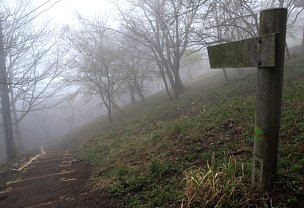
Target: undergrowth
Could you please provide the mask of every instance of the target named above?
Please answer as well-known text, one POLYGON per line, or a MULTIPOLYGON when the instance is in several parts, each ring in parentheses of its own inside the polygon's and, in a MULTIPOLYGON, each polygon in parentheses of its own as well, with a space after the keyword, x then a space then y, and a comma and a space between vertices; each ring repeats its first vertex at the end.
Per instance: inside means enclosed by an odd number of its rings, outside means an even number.
POLYGON ((285 69, 279 153, 278 174, 270 191, 266 193, 258 193, 250 189, 251 168, 255 106, 255 90, 256 78, 255 74, 250 74, 237 80, 215 87, 189 86, 191 93, 182 95, 181 99, 171 102, 166 102, 161 98, 158 104, 152 97, 146 100, 151 100, 151 107, 137 108, 128 113, 134 115, 126 121, 115 122, 111 128, 98 130, 99 122, 94 125, 94 135, 88 127, 88 134, 93 138, 83 146, 81 158, 89 163, 94 169, 93 179, 96 185, 102 185, 114 198, 120 200, 119 207, 180 207, 182 203, 184 207, 275 207, 279 208, 290 207, 304 207, 304 158, 304 56, 287 61, 285 69))
POLYGON ((244 165, 238 162, 235 156, 225 156, 223 160, 217 162, 214 154, 211 159, 210 164, 208 161, 205 168, 186 171, 185 174, 185 184, 184 199, 181 207, 190 207, 193 205, 204 207, 230 207, 243 206, 247 204, 247 187, 244 178, 244 165))

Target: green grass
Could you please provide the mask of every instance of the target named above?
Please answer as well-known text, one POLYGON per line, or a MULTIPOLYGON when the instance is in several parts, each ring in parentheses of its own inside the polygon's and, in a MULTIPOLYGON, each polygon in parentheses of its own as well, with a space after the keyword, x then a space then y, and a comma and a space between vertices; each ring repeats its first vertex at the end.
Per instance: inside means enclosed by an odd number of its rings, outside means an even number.
POLYGON ((249 203, 249 197, 246 184, 244 180, 244 164, 239 164, 235 156, 224 155, 224 160, 222 159, 218 161, 217 160, 214 155, 213 155, 210 161, 204 169, 198 168, 200 169, 190 170, 185 172, 185 184, 184 199, 181 207, 191 207, 195 206, 208 207, 227 207, 244 206, 249 203))
MULTIPOLYGON (((115 122, 111 125, 104 121, 100 120, 81 130, 85 143, 82 147, 80 157, 93 167, 93 180, 97 185, 102 183, 106 190, 115 198, 119 198, 122 202, 121 207, 180 207, 183 200, 183 195, 186 185, 184 179, 186 170, 205 169, 212 155, 219 159, 218 163, 221 164, 224 160, 224 152, 229 155, 234 155, 244 166, 244 184, 250 188, 251 165, 255 108, 255 89, 256 77, 254 73, 221 85, 221 78, 213 78, 203 79, 188 87, 179 100, 169 102, 163 92, 146 99, 150 106, 143 107, 139 104, 126 107, 128 117, 120 120, 117 116, 115 122), (210 86, 212 79, 216 80, 217 85, 210 86), (209 82, 208 86, 203 84, 209 82)), ((252 207, 302 207, 304 199, 304 158, 304 57, 290 59, 286 64, 285 71, 282 110, 282 118, 278 168, 278 175, 273 188, 267 193, 254 193, 248 194, 250 203, 245 206, 252 207)), ((235 200, 233 207, 244 207, 243 201, 235 200)), ((189 207, 202 207, 202 204, 194 204, 189 207)))

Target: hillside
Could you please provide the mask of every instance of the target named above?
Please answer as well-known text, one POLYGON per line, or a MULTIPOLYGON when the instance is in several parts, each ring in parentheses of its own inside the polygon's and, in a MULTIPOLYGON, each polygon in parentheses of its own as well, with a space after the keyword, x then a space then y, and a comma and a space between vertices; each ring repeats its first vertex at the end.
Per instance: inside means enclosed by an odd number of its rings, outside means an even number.
MULTIPOLYGON (((81 134, 90 140, 82 146, 81 158, 91 166, 93 173, 92 180, 98 189, 106 191, 116 206, 123 207, 180 207, 183 202, 187 206, 186 182, 185 178, 189 172, 206 168, 213 155, 219 164, 230 156, 235 156, 239 164, 244 163, 244 177, 242 182, 245 187, 246 194, 240 194, 231 202, 224 202, 224 206, 240 207, 244 206, 253 207, 303 207, 304 199, 304 160, 303 156, 304 148, 304 56, 286 61, 284 82, 281 132, 279 152, 278 176, 270 193, 254 193, 250 187, 251 164, 255 107, 255 86, 256 78, 255 74, 250 74, 240 79, 206 90, 195 87, 188 87, 188 91, 179 100, 171 102, 161 100, 160 95, 148 99, 158 99, 151 107, 135 111, 130 108, 132 118, 117 122, 110 128, 98 122, 89 127, 81 134)), ((199 202, 195 202, 188 207, 204 206, 199 202)))
POLYGON ((227 84, 221 71, 213 71, 207 76, 198 78, 191 83, 186 84, 187 88, 179 100, 169 101, 163 92, 147 97, 147 106, 140 103, 124 107, 125 115, 116 114, 113 123, 107 122, 106 118, 102 118, 75 131, 59 144, 48 146, 42 154, 38 152, 38 159, 30 159, 31 155, 23 156, 10 164, 0 167, 0 207, 131 207, 263 207, 304 207, 304 105, 304 57, 297 57, 286 62, 283 95, 281 132, 279 150, 278 174, 270 192, 261 193, 250 187, 255 105, 255 89, 256 77, 254 68, 246 70, 240 75, 234 70, 230 70, 230 80, 227 84), (25 164, 24 170, 16 170, 25 164))

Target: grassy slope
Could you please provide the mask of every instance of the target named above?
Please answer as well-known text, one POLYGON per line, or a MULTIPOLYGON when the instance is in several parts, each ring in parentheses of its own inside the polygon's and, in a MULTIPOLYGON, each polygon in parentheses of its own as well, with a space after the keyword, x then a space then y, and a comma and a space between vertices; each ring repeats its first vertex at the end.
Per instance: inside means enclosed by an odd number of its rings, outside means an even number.
MULTIPOLYGON (((255 108, 255 90, 256 76, 251 74, 239 80, 211 89, 201 89, 197 86, 189 89, 181 99, 171 102, 164 101, 163 95, 156 95, 153 99, 153 107, 142 109, 129 107, 129 113, 133 114, 132 118, 114 123, 112 127, 98 122, 82 130, 82 134, 91 139, 83 145, 81 157, 89 163, 94 169, 94 180, 100 187, 104 188, 114 197, 120 199, 122 207, 180 207, 184 185, 184 170, 195 167, 203 167, 214 152, 218 156, 222 156, 224 152, 235 155, 245 164, 245 171, 249 183, 250 178, 255 108)), ((258 200, 254 200, 250 202, 253 207, 271 203, 276 207, 301 207, 304 197, 304 158, 304 57, 292 59, 286 63, 283 97, 281 137, 279 152, 278 177, 271 192, 258 200)))

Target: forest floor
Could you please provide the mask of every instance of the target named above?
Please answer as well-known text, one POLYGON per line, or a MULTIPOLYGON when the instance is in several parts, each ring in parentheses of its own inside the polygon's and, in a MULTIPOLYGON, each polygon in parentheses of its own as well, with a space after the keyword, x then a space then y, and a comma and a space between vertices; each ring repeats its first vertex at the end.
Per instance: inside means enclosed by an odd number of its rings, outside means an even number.
POLYGON ((268 192, 258 193, 250 187, 252 160, 252 153, 255 110, 255 95, 256 75, 247 71, 239 78, 235 72, 230 81, 225 84, 222 73, 215 73, 216 75, 197 80, 189 85, 179 100, 171 101, 167 100, 165 93, 159 93, 147 98, 146 107, 140 103, 124 107, 126 113, 125 118, 118 114, 113 123, 108 122, 103 118, 79 129, 67 137, 60 147, 45 148, 46 153, 26 168, 24 172, 8 171, 2 171, 1 180, 0 207, 128 207, 132 208, 141 207, 188 207, 215 207, 211 204, 207 206, 198 201, 193 204, 188 204, 184 194, 187 190, 185 177, 192 170, 204 170, 211 158, 216 157, 220 165, 225 159, 225 155, 233 155, 242 163, 246 196, 242 193, 235 198, 233 202, 223 203, 223 207, 275 207, 280 208, 291 207, 296 208, 304 207, 304 62, 304 57, 299 57, 286 61, 284 81, 278 168, 277 176, 268 192))

